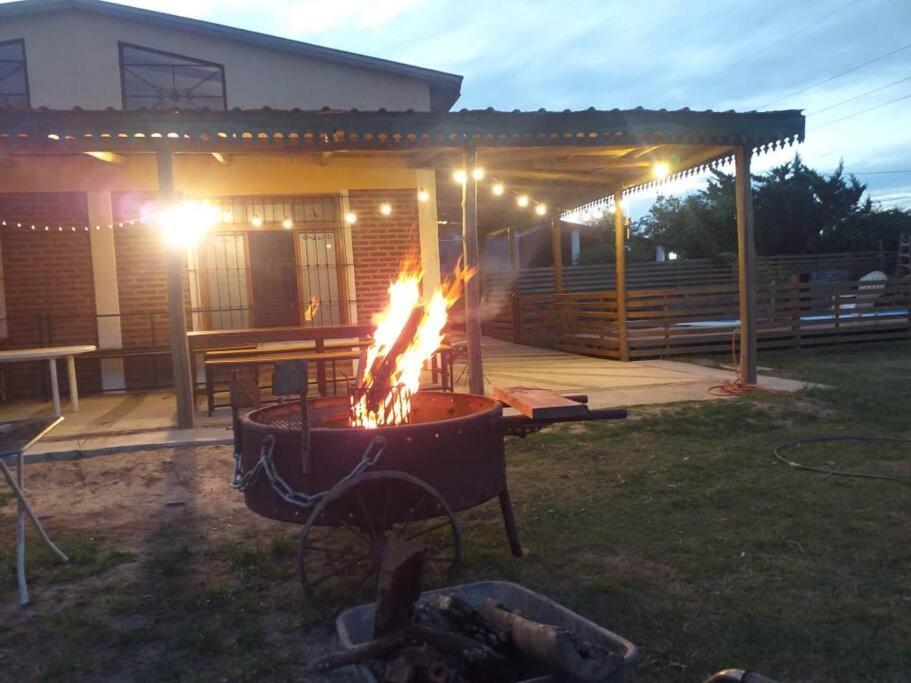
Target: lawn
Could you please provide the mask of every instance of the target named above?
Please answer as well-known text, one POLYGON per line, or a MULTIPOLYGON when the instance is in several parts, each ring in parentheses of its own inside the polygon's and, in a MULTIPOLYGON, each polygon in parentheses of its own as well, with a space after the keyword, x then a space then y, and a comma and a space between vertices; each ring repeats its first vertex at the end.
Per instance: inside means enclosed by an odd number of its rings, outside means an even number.
MULTIPOLYGON (((724 667, 750 668, 782 681, 911 681, 911 484, 824 475, 795 470, 774 460, 773 446, 798 437, 860 434, 911 438, 911 344, 895 345, 763 354, 759 362, 777 373, 829 385, 793 395, 758 393, 740 399, 637 409, 627 421, 558 427, 509 444, 509 480, 526 558, 510 558, 495 502, 461 515, 467 580, 498 578, 516 581, 543 592, 638 644, 642 653, 634 681, 698 681, 724 667)), ((254 518, 224 484, 229 462, 225 450, 212 447, 34 466, 33 487, 59 490, 57 498, 39 498, 39 509, 52 512, 47 527, 75 557, 71 565, 58 565, 34 542, 29 569, 37 604, 24 612, 14 606, 12 502, 0 498, 0 589, 0 678, 63 680, 300 680, 308 658, 330 645, 331 633, 303 603, 293 569, 296 540, 292 528, 254 518), (93 502, 104 481, 111 481, 105 501, 93 502), (58 498, 71 485, 72 501, 58 498)), ((911 447, 844 442, 800 448, 788 454, 809 464, 911 477, 911 447)))

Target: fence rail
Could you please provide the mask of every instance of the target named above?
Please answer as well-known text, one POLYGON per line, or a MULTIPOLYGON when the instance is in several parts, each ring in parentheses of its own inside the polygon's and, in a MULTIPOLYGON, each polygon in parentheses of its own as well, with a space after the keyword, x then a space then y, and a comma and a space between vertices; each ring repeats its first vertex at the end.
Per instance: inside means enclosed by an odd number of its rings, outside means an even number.
MULTIPOLYGON (((836 282, 807 282, 767 283, 756 287, 758 348, 762 349, 911 339, 911 282, 895 280, 874 284, 855 280, 836 282)), ((739 328, 738 286, 727 284, 628 291, 626 331, 630 358, 648 358, 728 351, 736 340, 739 328)), ((485 334, 515 342, 610 359, 620 358, 620 333, 615 292, 575 292, 559 295, 515 294, 510 306, 501 307, 485 326, 485 334)))
MULTIPOLYGON (((784 255, 760 257, 756 265, 757 282, 778 281, 786 280, 789 275, 801 273, 815 273, 818 279, 828 276, 832 279, 853 280, 874 269, 892 273, 897 262, 897 252, 851 252, 809 255, 784 255)), ((737 273, 736 262, 705 259, 693 259, 643 263, 633 262, 627 264, 627 289, 634 290, 736 283, 737 273)), ((522 294, 549 293, 554 292, 554 269, 550 267, 519 270, 515 283, 509 273, 490 273, 485 278, 485 292, 489 293, 517 291, 522 294)), ((585 266, 567 266, 563 268, 565 292, 587 292, 615 289, 614 267, 611 263, 585 266)))

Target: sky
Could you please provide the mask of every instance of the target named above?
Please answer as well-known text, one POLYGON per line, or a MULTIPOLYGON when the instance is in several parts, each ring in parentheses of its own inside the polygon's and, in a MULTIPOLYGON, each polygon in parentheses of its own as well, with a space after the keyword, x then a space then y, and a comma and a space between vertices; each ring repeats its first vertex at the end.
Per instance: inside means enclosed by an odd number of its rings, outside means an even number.
MULTIPOLYGON (((870 195, 885 207, 911 208, 911 0, 330 0, 135 0, 122 3, 192 17, 464 75, 463 93, 455 108, 539 109, 644 108, 738 110, 803 109, 807 117, 807 138, 799 150, 807 164, 828 173, 841 161, 869 187, 870 195)), ((754 159, 755 172, 793 158, 794 148, 754 159)))

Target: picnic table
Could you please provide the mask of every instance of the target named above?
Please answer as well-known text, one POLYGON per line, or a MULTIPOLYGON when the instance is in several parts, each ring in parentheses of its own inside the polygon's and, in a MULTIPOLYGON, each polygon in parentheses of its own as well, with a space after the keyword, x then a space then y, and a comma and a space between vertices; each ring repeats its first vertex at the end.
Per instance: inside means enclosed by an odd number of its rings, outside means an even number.
POLYGON ((44 417, 0 423, 0 470, 17 499, 17 574, 21 605, 28 604, 29 598, 26 581, 25 562, 25 522, 27 517, 35 527, 40 537, 60 560, 66 562, 68 558, 49 538, 35 515, 24 494, 24 453, 61 422, 65 419, 58 416, 53 418, 44 417), (16 472, 15 479, 3 458, 16 458, 16 472))
POLYGON ((66 358, 71 407, 74 413, 79 411, 79 401, 75 363, 75 356, 96 351, 96 347, 92 345, 75 345, 71 346, 32 348, 16 349, 0 351, 0 363, 5 363, 48 360, 54 413, 57 418, 62 414, 56 363, 59 358, 66 358))

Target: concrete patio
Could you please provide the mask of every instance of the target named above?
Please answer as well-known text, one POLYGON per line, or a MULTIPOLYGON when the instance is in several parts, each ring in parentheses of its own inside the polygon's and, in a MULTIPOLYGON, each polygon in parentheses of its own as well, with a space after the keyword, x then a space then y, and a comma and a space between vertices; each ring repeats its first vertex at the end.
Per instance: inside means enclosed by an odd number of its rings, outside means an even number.
MULTIPOLYGON (((486 337, 483 344, 485 385, 487 393, 494 386, 532 386, 546 388, 562 393, 587 394, 593 408, 618 407, 719 399, 709 388, 734 379, 734 372, 689 363, 655 360, 626 363, 581 356, 514 344, 486 337)), ((168 392, 149 392, 82 397, 79 413, 73 413, 64 402, 64 423, 30 452, 34 456, 67 458, 165 446, 226 444, 231 442, 230 417, 228 408, 217 409, 213 417, 207 417, 201 400, 197 405, 197 427, 190 430, 176 430, 175 394, 168 392)), ((0 409, 0 420, 13 420, 52 413, 51 405, 35 401, 5 404, 0 409)), ((795 391, 805 387, 802 382, 761 375, 760 384, 770 390, 795 391)), ((456 364, 457 390, 467 391, 464 365, 456 364)))

